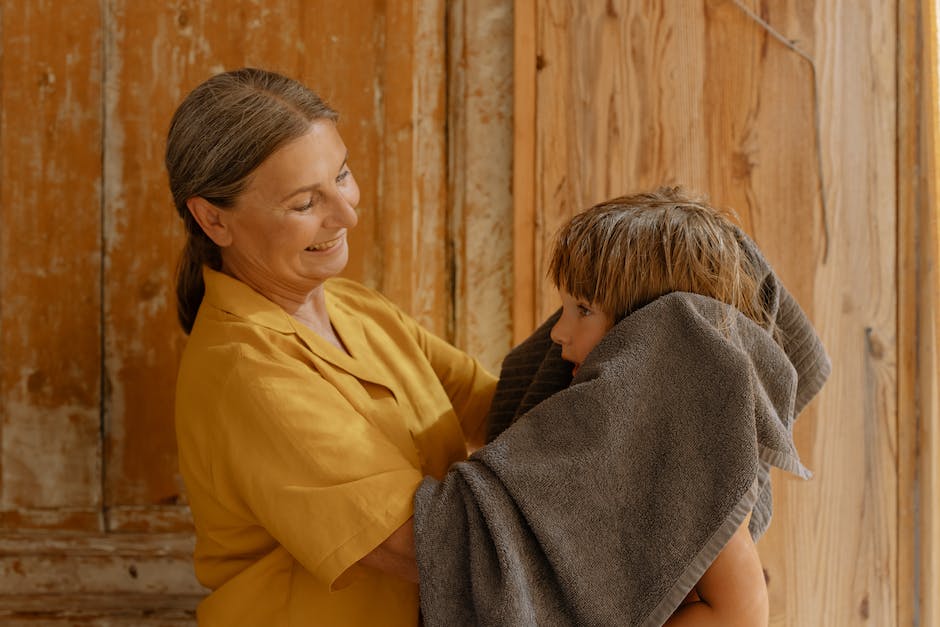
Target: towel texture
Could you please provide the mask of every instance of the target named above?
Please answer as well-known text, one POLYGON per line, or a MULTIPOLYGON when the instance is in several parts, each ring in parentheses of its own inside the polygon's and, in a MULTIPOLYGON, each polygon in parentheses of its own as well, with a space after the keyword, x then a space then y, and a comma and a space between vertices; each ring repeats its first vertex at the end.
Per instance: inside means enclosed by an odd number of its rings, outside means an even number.
POLYGON ((548 336, 551 319, 506 358, 491 415, 493 441, 464 462, 454 465, 441 483, 427 477, 415 495, 415 529, 423 617, 426 625, 662 625, 751 511, 751 533, 759 537, 769 522, 770 485, 767 470, 771 465, 808 478, 792 443, 794 417, 818 391, 829 374, 829 360, 806 317, 768 268, 763 289, 781 333, 783 348, 763 329, 727 305, 695 294, 675 293, 659 298, 619 322, 587 358, 575 379, 548 336))

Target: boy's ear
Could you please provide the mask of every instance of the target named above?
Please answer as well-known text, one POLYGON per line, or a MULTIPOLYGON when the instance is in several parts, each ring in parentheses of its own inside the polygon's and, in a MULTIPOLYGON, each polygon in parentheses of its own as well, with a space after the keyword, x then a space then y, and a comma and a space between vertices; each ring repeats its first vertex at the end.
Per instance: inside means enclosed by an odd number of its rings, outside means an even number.
POLYGON ((195 220, 210 239, 217 245, 221 247, 229 246, 232 241, 232 235, 226 217, 226 211, 214 205, 200 196, 194 196, 186 200, 187 208, 195 220))

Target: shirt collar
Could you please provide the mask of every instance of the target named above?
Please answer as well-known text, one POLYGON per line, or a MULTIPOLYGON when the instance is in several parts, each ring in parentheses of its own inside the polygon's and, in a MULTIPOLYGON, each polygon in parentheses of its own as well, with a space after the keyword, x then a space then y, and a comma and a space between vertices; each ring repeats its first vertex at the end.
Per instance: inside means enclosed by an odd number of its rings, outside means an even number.
POLYGON ((246 284, 223 273, 213 270, 207 266, 203 266, 203 276, 205 287, 204 302, 223 311, 281 333, 294 333, 294 326, 288 313, 281 307, 254 290, 246 284))
POLYGON ((370 351, 362 322, 339 303, 334 302, 328 290, 326 297, 332 323, 349 350, 349 354, 331 345, 286 312, 282 307, 271 301, 241 281, 203 265, 203 277, 206 288, 203 303, 255 324, 265 327, 279 333, 294 335, 315 355, 360 379, 381 385, 394 391, 395 387, 376 374, 374 365, 369 358, 370 351))

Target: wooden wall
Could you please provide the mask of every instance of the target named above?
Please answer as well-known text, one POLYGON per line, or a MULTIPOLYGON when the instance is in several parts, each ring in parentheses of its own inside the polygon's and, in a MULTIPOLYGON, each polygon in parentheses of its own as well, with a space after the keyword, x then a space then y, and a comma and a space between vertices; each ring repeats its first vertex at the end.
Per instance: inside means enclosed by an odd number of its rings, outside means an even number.
POLYGON ((340 127, 362 192, 360 224, 351 235, 352 256, 347 274, 381 290, 432 329, 496 365, 510 343, 510 196, 511 9, 507 1, 445 4, 434 0, 358 0, 340 5, 328 0, 231 0, 140 2, 125 0, 0 0, 0 453, 0 621, 4 624, 68 624, 82 617, 95 624, 145 625, 192 623, 192 609, 203 592, 191 573, 191 524, 176 460, 172 418, 176 365, 185 340, 176 323, 173 279, 183 232, 167 189, 163 158, 165 135, 173 110, 190 89, 215 72, 251 64, 280 71, 311 85, 341 113, 340 127), (488 39, 495 54, 481 71, 478 41, 488 39), (467 160, 460 177, 448 173, 456 157, 467 160), (482 163, 494 143, 504 148, 482 163))
POLYGON ((0 0, 0 622, 6 625, 62 624, 149 625, 192 624, 192 609, 203 592, 190 572, 191 530, 175 459, 172 425, 173 378, 184 339, 175 323, 172 278, 182 234, 166 186, 161 154, 171 111, 188 90, 216 71, 251 64, 284 71, 317 89, 341 112, 340 128, 362 189, 361 222, 353 234, 349 275, 381 289, 426 324, 496 367, 513 338, 523 338, 557 304, 544 279, 544 248, 561 219, 605 197, 666 182, 683 182, 734 208, 817 325, 835 361, 832 381, 796 425, 797 444, 816 477, 808 484, 777 477, 775 521, 760 547, 770 576, 772 625, 928 625, 938 620, 938 477, 937 328, 936 102, 923 88, 936 69, 923 43, 932 0, 788 0, 741 3, 795 43, 797 52, 772 36, 733 0, 575 2, 570 0, 358 0, 338 5, 327 0, 168 0, 154 4, 123 0, 0 0))
POLYGON ((715 204, 733 208, 815 324, 834 362, 829 384, 796 423, 795 438, 805 463, 817 474, 809 483, 775 474, 775 517, 759 547, 769 579, 771 625, 909 625, 935 614, 936 518, 936 485, 937 372, 936 237, 920 229, 936 229, 936 202, 928 193, 936 175, 919 146, 928 119, 919 90, 936 62, 924 65, 924 38, 937 36, 918 14, 929 2, 853 2, 837 0, 702 0, 683 2, 520 0, 516 1, 515 260, 514 322, 517 339, 557 307, 557 298, 545 280, 546 249, 556 228, 570 215, 606 198, 663 184, 682 184, 707 193, 715 204), (899 328, 899 299, 903 297, 902 321, 917 320, 918 330, 899 328), (915 274, 899 278, 899 262, 915 274))

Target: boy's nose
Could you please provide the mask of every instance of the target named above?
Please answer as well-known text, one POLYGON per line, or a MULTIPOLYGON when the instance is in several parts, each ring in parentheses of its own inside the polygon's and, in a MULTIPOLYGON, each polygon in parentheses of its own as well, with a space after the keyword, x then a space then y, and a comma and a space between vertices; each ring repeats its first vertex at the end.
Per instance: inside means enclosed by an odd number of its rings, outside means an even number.
POLYGON ((550 332, 550 337, 552 340, 554 342, 561 345, 565 344, 567 339, 566 335, 568 335, 563 332, 562 321, 558 320, 553 326, 550 332))

